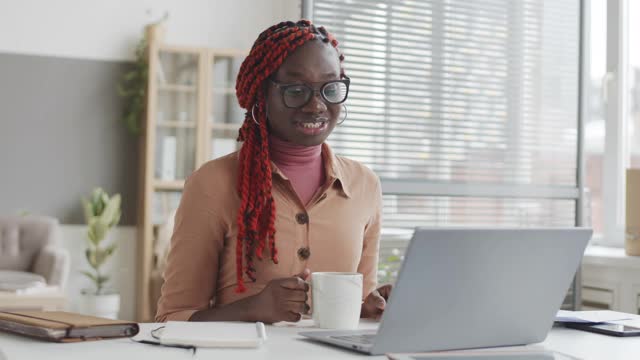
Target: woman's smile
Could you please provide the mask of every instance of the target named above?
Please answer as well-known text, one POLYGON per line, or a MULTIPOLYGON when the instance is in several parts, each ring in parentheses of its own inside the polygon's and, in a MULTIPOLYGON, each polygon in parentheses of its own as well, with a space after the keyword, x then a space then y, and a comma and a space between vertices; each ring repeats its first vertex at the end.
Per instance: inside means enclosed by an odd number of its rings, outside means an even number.
POLYGON ((303 134, 313 136, 321 134, 325 132, 328 127, 329 119, 325 117, 321 117, 313 119, 304 121, 296 121, 295 124, 296 129, 303 134))

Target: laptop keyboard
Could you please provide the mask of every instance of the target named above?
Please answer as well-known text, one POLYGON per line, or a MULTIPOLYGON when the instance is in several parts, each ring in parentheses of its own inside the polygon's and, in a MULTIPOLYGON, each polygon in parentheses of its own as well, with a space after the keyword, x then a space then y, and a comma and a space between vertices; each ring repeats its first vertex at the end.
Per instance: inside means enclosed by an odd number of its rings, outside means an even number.
POLYGON ((375 336, 375 334, 365 334, 361 335, 349 335, 335 336, 331 336, 331 338, 339 340, 357 344, 368 345, 373 343, 373 340, 375 336))

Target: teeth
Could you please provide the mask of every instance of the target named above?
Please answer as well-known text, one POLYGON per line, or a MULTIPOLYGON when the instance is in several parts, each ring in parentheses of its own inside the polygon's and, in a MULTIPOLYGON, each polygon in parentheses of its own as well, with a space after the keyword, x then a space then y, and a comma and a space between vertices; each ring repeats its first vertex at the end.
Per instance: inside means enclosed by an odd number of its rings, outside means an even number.
POLYGON ((320 122, 314 122, 312 123, 302 123, 302 126, 306 128, 318 128, 324 123, 320 122))

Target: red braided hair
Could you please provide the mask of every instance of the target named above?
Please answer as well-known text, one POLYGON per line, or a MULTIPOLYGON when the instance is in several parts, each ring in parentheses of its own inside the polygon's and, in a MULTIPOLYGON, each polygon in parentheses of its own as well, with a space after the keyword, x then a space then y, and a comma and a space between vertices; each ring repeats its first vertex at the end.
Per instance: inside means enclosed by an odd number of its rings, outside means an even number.
MULTIPOLYGON (((261 33, 255 42, 249 54, 243 62, 237 76, 236 93, 240 106, 247 110, 244 122, 239 131, 238 141, 244 141, 239 156, 239 175, 237 187, 241 202, 237 217, 238 231, 236 249, 237 293, 246 291, 243 276, 243 253, 245 262, 244 272, 252 282, 256 280, 256 272, 253 261, 254 254, 262 261, 264 248, 268 246, 272 261, 278 264, 278 255, 275 240, 275 219, 276 211, 272 193, 272 173, 269 151, 265 96, 263 82, 280 67, 289 54, 308 41, 317 39, 330 44, 337 49, 338 41, 322 27, 316 27, 307 20, 301 20, 297 22, 286 21, 272 26, 261 33)), ((345 57, 338 51, 341 64, 345 57)))

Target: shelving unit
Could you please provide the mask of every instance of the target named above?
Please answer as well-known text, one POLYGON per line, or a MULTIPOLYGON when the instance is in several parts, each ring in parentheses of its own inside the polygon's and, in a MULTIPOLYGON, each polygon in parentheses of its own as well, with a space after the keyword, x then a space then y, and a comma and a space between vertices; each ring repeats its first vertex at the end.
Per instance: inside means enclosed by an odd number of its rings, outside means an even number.
POLYGON ((184 122, 176 120, 171 120, 173 121, 166 121, 158 122, 157 125, 158 127, 175 128, 195 128, 197 124, 193 123, 184 122))
POLYGON ((163 42, 164 29, 159 25, 147 27, 149 70, 147 109, 141 144, 141 162, 139 210, 139 230, 137 294, 136 318, 139 322, 153 321, 160 286, 162 282, 156 246, 158 230, 168 219, 179 203, 185 180, 193 171, 209 160, 237 150, 239 146, 236 141, 239 129, 244 118, 244 112, 237 103, 235 95, 235 78, 242 62, 248 51, 228 49, 223 50, 170 45, 163 42))
POLYGON ((160 84, 162 85, 158 85, 158 90, 163 91, 185 92, 189 93, 193 93, 197 91, 197 89, 193 86, 188 85, 166 84, 160 84))
POLYGON ((155 180, 154 185, 155 189, 160 191, 165 190, 182 190, 184 186, 184 180, 169 181, 155 180))

